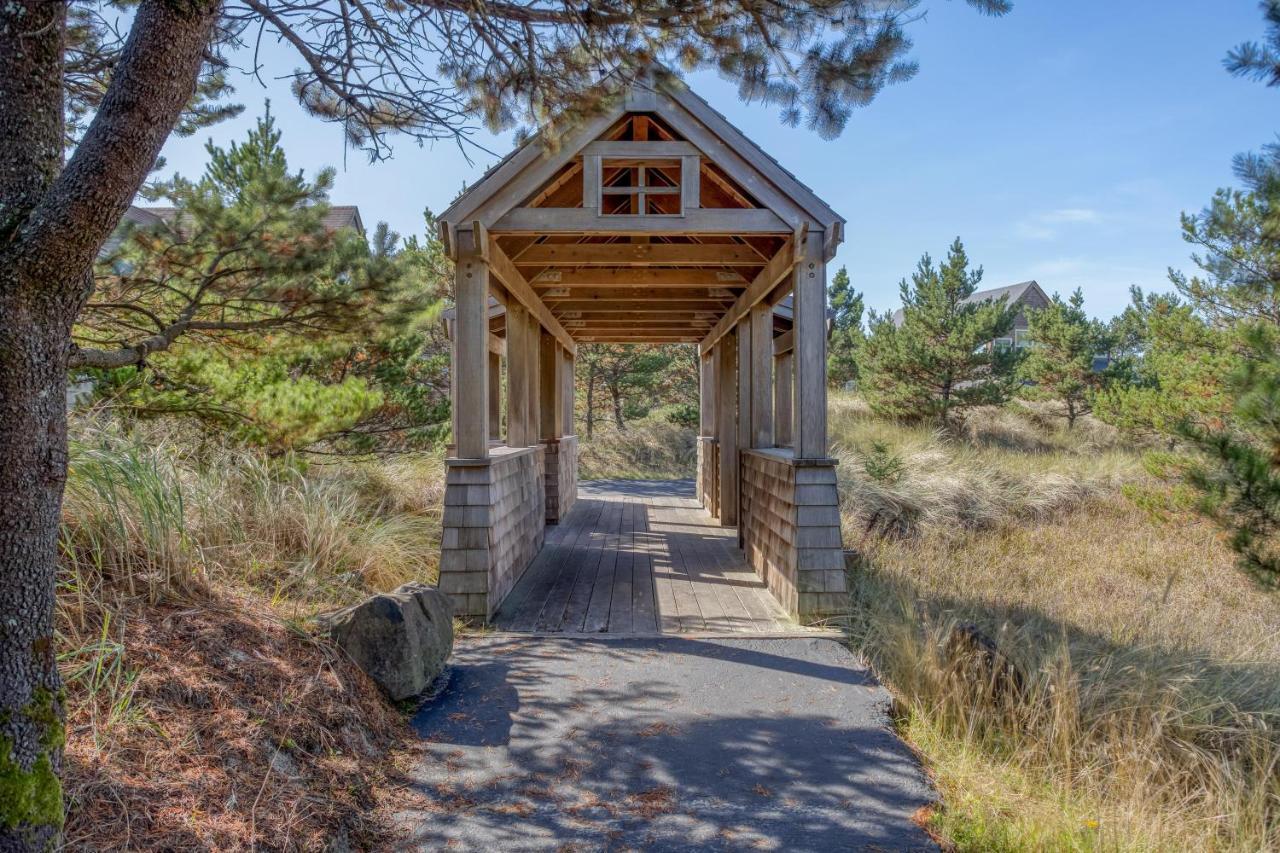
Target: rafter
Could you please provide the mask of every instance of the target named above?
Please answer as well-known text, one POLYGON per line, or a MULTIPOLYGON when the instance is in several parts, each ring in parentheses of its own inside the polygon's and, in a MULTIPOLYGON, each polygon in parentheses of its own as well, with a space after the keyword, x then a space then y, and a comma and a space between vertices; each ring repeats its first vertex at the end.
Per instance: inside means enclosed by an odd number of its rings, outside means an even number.
POLYGON ((682 302, 714 300, 729 303, 736 299, 742 287, 733 289, 700 287, 696 289, 675 288, 670 289, 618 288, 566 288, 555 286, 541 288, 534 286, 540 297, 549 305, 556 302, 589 300, 593 301, 636 300, 662 302, 682 302))
POLYGON ((734 243, 710 244, 666 244, 598 243, 556 244, 545 243, 528 247, 515 262, 522 266, 596 266, 611 267, 640 266, 760 266, 761 260, 749 247, 734 243))
POLYGON ((802 233, 797 231, 797 236, 787 241, 762 270, 757 275, 751 284, 701 343, 701 351, 704 355, 710 348, 756 305, 768 296, 783 278, 787 276, 797 263, 795 247, 799 244, 797 238, 803 239, 802 233))
MULTIPOLYGON (((510 294, 535 315, 544 328, 551 332, 572 353, 577 353, 572 337, 567 333, 547 306, 541 301, 511 260, 500 247, 494 238, 489 237, 487 241, 488 250, 486 260, 492 273, 500 280, 510 294)), ((477 222, 476 234, 483 239, 483 230, 477 222)))
MULTIPOLYGON (((560 269, 546 269, 529 281, 535 287, 585 287, 600 288, 617 287, 708 288, 746 287, 749 281, 740 271, 696 268, 676 269, 648 268, 574 268, 560 269)), ((517 263, 526 263, 522 258, 517 263)))

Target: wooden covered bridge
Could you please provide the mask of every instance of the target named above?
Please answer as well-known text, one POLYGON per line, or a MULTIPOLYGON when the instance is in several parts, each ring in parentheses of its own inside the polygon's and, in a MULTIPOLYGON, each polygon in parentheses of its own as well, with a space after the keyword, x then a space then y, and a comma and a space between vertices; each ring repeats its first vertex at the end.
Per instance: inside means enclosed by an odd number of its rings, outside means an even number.
POLYGON ((771 619, 748 594, 753 585, 783 618, 811 619, 841 609, 845 590, 834 461, 827 456, 825 266, 842 238, 843 219, 682 83, 641 81, 626 86, 610 107, 550 144, 537 135, 496 165, 440 216, 441 232, 456 265, 455 308, 451 315, 454 443, 448 462, 440 583, 460 615, 527 628, 608 630, 610 602, 633 629, 680 630, 734 619, 735 602, 757 627, 771 619), (591 494, 578 505, 573 368, 578 343, 693 343, 701 352, 697 503, 633 492, 591 494), (595 589, 621 564, 628 566, 625 591, 595 589))

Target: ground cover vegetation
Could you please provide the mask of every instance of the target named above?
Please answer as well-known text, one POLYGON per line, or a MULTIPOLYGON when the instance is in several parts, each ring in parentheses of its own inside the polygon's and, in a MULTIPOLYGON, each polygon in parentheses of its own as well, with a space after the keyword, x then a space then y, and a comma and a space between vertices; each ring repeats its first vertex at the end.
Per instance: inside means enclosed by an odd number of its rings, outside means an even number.
MULTIPOLYGON (((341 12, 250 3, 220 15, 216 4, 140 4, 130 47, 114 41, 95 9, 72 6, 71 22, 26 30, 26 52, 0 50, 0 125, 32 161, 2 181, 1 353, 44 373, 5 368, 0 484, 7 499, 0 535, 1 594, 36 606, 1 651, 0 846, 42 849, 64 828, 69 847, 318 848, 338 837, 357 847, 391 843, 382 794, 395 782, 387 754, 404 741, 403 719, 306 628, 309 616, 404 581, 433 579, 438 546, 448 359, 435 314, 448 297, 449 265, 430 236, 401 243, 381 228, 364 239, 319 228, 329 179, 291 174, 268 115, 241 145, 212 150, 205 176, 159 182, 151 190, 184 212, 167 228, 129 233, 84 276, 171 129, 196 129, 234 110, 213 47, 229 50, 253 20, 294 35, 301 15, 341 33, 341 12), (62 453, 64 404, 22 407, 67 378, 92 378, 96 399, 74 415, 62 453), (155 85, 154 115, 111 102, 112 90, 155 85), (37 120, 19 100, 65 105, 69 122, 37 120), (210 280, 206 265, 228 245, 246 261, 210 280), (33 302, 28 282, 69 282, 54 298, 33 302), (101 141, 123 131, 133 144, 127 156, 101 141), (95 85, 94 67, 115 69, 111 89, 95 85), (58 172, 63 145, 80 143, 69 165, 58 172), (156 85, 156 66, 181 86, 156 85)), ((938 267, 927 256, 903 287, 903 320, 870 314, 844 271, 833 277, 832 383, 831 439, 840 464, 843 533, 852 557, 851 639, 895 692, 897 722, 935 775, 943 803, 923 820, 958 849, 1267 849, 1280 847, 1280 619, 1276 597, 1277 421, 1280 153, 1240 157, 1240 183, 1182 222, 1201 272, 1173 277, 1171 294, 1134 293, 1133 305, 1110 323, 1091 320, 1077 294, 1030 314, 1030 351, 984 347, 1010 324, 1010 305, 964 303, 981 281, 958 239, 938 267)), ((512 27, 535 48, 512 65, 456 55, 459 80, 501 82, 484 91, 431 84, 416 94, 359 88, 310 64, 295 87, 306 105, 379 153, 393 129, 425 136, 458 133, 462 92, 498 123, 555 109, 588 110, 575 53, 547 34, 682 52, 694 67, 716 56, 749 94, 775 56, 730 17, 714 49, 650 25, 601 20, 523 20, 508 7, 465 18, 467 28, 512 27)), ((691 476, 696 425, 696 362, 689 348, 582 347, 577 398, 583 476, 691 476)), ((856 60, 881 70, 850 90, 838 73, 799 76, 812 88, 770 90, 787 114, 826 130, 887 81, 907 76, 900 12, 882 3, 831 55, 808 58, 826 69, 856 60)), ((1280 3, 1266 3, 1271 41, 1231 53, 1232 70, 1274 83, 1280 79, 1280 3)), ((380 3, 337 63, 386 60, 375 32, 403 10, 380 3)), ((827 7, 776 11, 799 36, 827 7)))
MULTIPOLYGON (((57 843, 62 827, 61 761, 65 742, 55 623, 58 541, 69 454, 65 399, 68 369, 91 350, 137 350, 142 329, 168 340, 180 332, 184 309, 148 316, 140 310, 118 309, 103 342, 86 336, 72 346, 77 320, 95 295, 94 264, 172 133, 191 133, 235 112, 231 71, 291 77, 293 94, 315 118, 335 124, 352 145, 385 158, 392 134, 467 144, 480 118, 492 130, 534 123, 554 141, 565 128, 611 104, 618 83, 671 68, 717 70, 738 85, 741 97, 769 103, 791 125, 802 123, 828 138, 840 133, 854 108, 869 103, 883 87, 914 75, 907 28, 916 18, 917 0, 682 5, 678 8, 624 2, 583 9, 516 2, 467 9, 446 0, 419 3, 264 0, 13 0, 0 18, 0 134, 10 155, 0 173, 0 489, 5 498, 0 516, 0 687, 0 782, 7 806, 0 814, 0 847, 43 850, 57 843), (290 68, 263 67, 257 47, 265 37, 296 51, 290 68), (138 328, 121 326, 127 310, 138 328)), ((349 431, 378 405, 349 393, 341 422, 304 428, 254 437, 282 454, 290 444, 314 443, 328 430, 349 431)), ((414 347, 393 339, 360 354, 385 356, 392 378, 405 372, 403 354, 414 347)), ((1009 0, 967 0, 970 6, 992 15, 1009 11, 1009 0)), ((268 287, 277 316, 288 315, 290 299, 268 287)), ((199 307, 195 291, 179 289, 178 298, 199 307)), ((338 275, 324 287, 343 291, 347 281, 338 275)), ((380 261, 386 245, 379 237, 370 253, 380 261)), ((239 400, 240 412, 263 401, 239 400)))

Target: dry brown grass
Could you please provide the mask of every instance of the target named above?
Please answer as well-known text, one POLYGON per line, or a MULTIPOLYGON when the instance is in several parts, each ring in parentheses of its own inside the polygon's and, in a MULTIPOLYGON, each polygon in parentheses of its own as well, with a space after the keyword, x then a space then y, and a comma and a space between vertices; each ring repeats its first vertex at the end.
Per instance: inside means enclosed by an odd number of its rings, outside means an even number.
POLYGON ((619 431, 613 426, 606 424, 599 426, 591 440, 581 437, 579 464, 580 479, 669 479, 694 477, 696 460, 696 431, 667 421, 659 415, 628 423, 626 431, 619 431))
POLYGON ((980 412, 953 435, 873 421, 852 402, 838 401, 836 438, 840 443, 846 543, 860 547, 852 569, 855 645, 869 658, 898 698, 902 726, 936 773, 945 806, 932 817, 934 828, 960 849, 1260 850, 1280 847, 1280 600, 1241 577, 1215 529, 1182 511, 1153 513, 1123 496, 1125 487, 1163 488, 1145 480, 1138 455, 1097 424, 1070 435, 1031 412, 980 412), (975 625, 1019 672, 1022 686, 977 678, 953 649, 959 625, 975 625))
POLYGON ((177 427, 144 426, 130 435, 108 420, 77 424, 65 506, 59 608, 60 661, 68 692, 67 841, 70 849, 321 850, 341 838, 358 850, 393 846, 389 819, 378 798, 391 782, 388 751, 408 738, 403 720, 361 673, 303 627, 306 617, 410 580, 432 580, 437 568, 443 461, 437 456, 310 466, 192 440, 177 427))
POLYGON ((361 672, 334 651, 294 630, 254 599, 212 597, 182 604, 149 605, 136 599, 118 603, 108 625, 63 623, 64 634, 79 644, 62 658, 70 698, 65 773, 69 807, 65 838, 68 850, 324 850, 333 839, 344 838, 357 850, 393 846, 391 823, 378 794, 392 783, 387 751, 407 737, 405 723, 361 672))

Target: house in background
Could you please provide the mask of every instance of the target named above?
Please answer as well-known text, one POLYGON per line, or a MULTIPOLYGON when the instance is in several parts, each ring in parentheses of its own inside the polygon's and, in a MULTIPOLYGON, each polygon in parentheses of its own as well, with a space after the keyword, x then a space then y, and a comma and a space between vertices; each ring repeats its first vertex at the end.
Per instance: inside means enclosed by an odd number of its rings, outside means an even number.
MULTIPOLYGON (((99 252, 98 257, 102 259, 118 248, 130 228, 144 228, 170 224, 175 220, 177 209, 170 206, 147 206, 129 205, 118 227, 99 252)), ((362 233, 365 231, 358 207, 354 205, 331 205, 323 220, 324 227, 331 232, 346 228, 352 228, 362 233)))
MULTIPOLYGON (((1030 280, 1017 284, 975 292, 963 302, 967 304, 994 301, 1005 298, 1007 306, 1017 306, 1013 329, 1008 336, 995 339, 987 346, 1002 350, 1012 348, 1023 349, 1029 346, 1030 340, 1028 333, 1029 325, 1027 310, 1039 310, 1050 306, 1051 300, 1035 280, 1030 280)), ((903 309, 899 309, 893 313, 893 322, 898 326, 902 325, 904 314, 903 309)))

